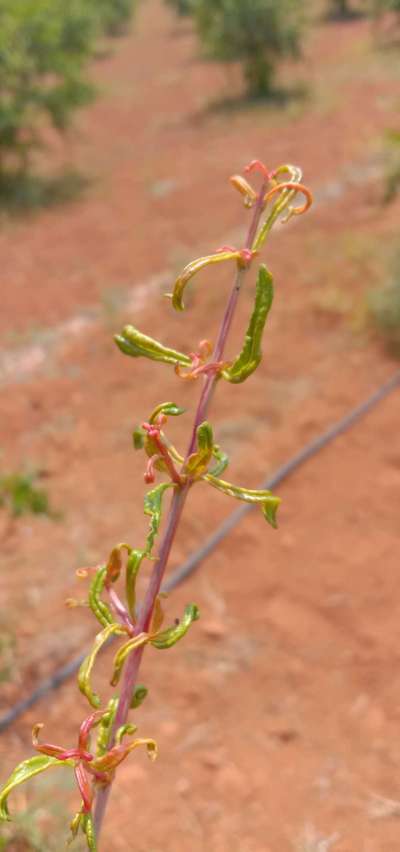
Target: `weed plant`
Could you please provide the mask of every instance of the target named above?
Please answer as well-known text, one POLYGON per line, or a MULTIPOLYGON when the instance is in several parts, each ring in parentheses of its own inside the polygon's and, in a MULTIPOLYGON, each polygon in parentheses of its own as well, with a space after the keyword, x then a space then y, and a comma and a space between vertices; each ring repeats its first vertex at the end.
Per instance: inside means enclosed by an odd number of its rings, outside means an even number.
POLYGON ((268 490, 256 490, 232 483, 223 477, 230 460, 225 451, 215 441, 208 414, 214 394, 221 382, 228 382, 236 394, 242 382, 248 380, 260 364, 264 329, 273 299, 273 280, 270 272, 259 257, 274 225, 279 221, 284 222, 306 211, 312 200, 298 167, 285 164, 271 171, 257 159, 247 166, 246 173, 258 176, 256 189, 243 175, 233 175, 230 183, 240 194, 251 219, 243 246, 221 246, 208 255, 188 263, 176 280, 169 296, 173 310, 182 313, 188 284, 204 269, 228 264, 234 268, 234 280, 215 343, 203 338, 188 354, 155 339, 132 325, 126 325, 114 339, 122 353, 135 360, 144 357, 175 371, 177 382, 200 384, 199 399, 186 450, 176 449, 168 436, 168 418, 184 416, 184 408, 172 401, 158 403, 133 431, 133 447, 145 455, 144 481, 151 487, 144 496, 144 513, 149 519, 149 531, 144 545, 134 548, 126 542, 117 544, 102 564, 80 569, 78 575, 90 584, 84 604, 88 605, 101 628, 78 673, 78 687, 91 709, 80 725, 76 743, 68 747, 41 740, 41 722, 33 727, 33 744, 36 755, 25 760, 14 769, 0 793, 0 819, 9 820, 8 797, 15 788, 37 775, 54 768, 67 767, 76 779, 80 799, 79 808, 71 823, 72 838, 85 838, 88 850, 99 850, 102 826, 113 781, 119 765, 137 748, 145 748, 151 760, 157 757, 157 745, 153 737, 137 737, 137 725, 133 722, 148 691, 138 680, 144 648, 166 651, 182 639, 200 616, 196 603, 188 603, 181 618, 165 626, 165 600, 161 588, 181 516, 192 488, 212 488, 226 496, 258 506, 267 524, 276 529, 280 499, 268 490), (254 304, 242 347, 234 360, 226 360, 225 349, 241 290, 255 263, 258 267, 254 289, 254 304), (99 652, 113 637, 118 643, 110 674, 110 683, 114 690, 108 701, 96 692, 92 679, 99 652), (143 599, 138 600, 136 581, 146 561, 152 566, 143 599), (163 506, 169 496, 171 500, 156 555, 154 551, 160 528, 163 506), (296 207, 293 201, 300 192, 305 201, 296 207))

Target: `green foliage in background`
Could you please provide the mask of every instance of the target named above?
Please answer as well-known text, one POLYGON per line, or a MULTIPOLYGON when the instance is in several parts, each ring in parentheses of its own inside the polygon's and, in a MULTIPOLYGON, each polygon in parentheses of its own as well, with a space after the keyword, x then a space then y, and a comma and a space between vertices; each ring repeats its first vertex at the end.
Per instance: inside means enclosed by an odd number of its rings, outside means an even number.
POLYGON ((249 94, 257 96, 271 94, 277 61, 285 57, 298 57, 300 53, 302 22, 301 4, 294 0, 248 0, 194 0, 193 12, 200 37, 204 44, 207 55, 226 62, 237 60, 241 61, 249 94))
POLYGON ((97 18, 103 32, 107 35, 114 36, 122 34, 126 29, 135 10, 136 0, 88 0, 87 4, 97 18))
POLYGON ((177 14, 181 16, 189 15, 193 10, 193 0, 166 0, 167 4, 174 9, 177 14))
POLYGON ((371 291, 368 297, 368 304, 370 316, 375 329, 383 341, 386 349, 393 356, 400 358, 400 251, 398 251, 392 260, 389 279, 386 285, 371 291))
POLYGON ((65 131, 75 110, 89 103, 94 98, 94 88, 88 76, 87 66, 94 53, 96 40, 102 34, 117 34, 124 29, 134 10, 135 0, 0 0, 0 185, 6 185, 9 174, 24 174, 29 164, 31 151, 42 145, 46 130, 49 125, 59 132, 65 131))
POLYGON ((49 499, 46 490, 39 487, 35 484, 39 476, 39 473, 23 473, 17 472, 0 476, 0 508, 7 508, 13 517, 17 517, 27 513, 38 514, 44 514, 54 517, 54 514, 49 505, 49 499))
POLYGON ((85 74, 85 65, 92 53, 95 31, 92 11, 83 0, 24 0, 0 0, 0 176, 9 166, 10 156, 19 169, 27 167, 30 150, 40 145, 44 124, 49 123, 59 131, 65 130, 75 109, 84 105, 93 98, 93 88, 85 74))
POLYGON ((384 194, 383 199, 384 203, 388 203, 392 201, 400 190, 400 131, 392 130, 388 130, 385 135, 385 158, 386 162, 385 166, 384 183, 384 194))

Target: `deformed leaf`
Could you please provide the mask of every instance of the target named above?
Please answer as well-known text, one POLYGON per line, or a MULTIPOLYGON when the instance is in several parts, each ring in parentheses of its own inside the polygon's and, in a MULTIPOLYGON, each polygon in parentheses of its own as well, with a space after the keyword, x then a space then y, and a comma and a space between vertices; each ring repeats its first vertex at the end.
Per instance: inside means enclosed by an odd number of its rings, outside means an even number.
POLYGON ((106 627, 114 622, 114 618, 112 612, 105 602, 101 600, 100 596, 104 588, 107 575, 107 564, 98 569, 90 585, 88 596, 88 600, 89 606, 97 619, 103 627, 106 627))
POLYGON ((234 251, 222 251, 215 254, 203 257, 189 263, 182 272, 175 282, 172 297, 172 304, 176 311, 184 311, 183 296, 184 290, 191 279, 197 272, 209 265, 219 263, 227 260, 240 258, 240 252, 234 251))
POLYGON ((203 479, 217 489, 230 496, 245 502, 260 505, 265 519, 269 522, 272 527, 277 528, 276 514, 282 499, 275 496, 268 490, 254 490, 237 486, 216 477, 211 474, 204 474, 203 479))
POLYGON ((194 478, 199 478, 207 469, 213 453, 213 433, 212 428, 208 422, 204 421, 197 429, 197 451, 190 455, 185 465, 185 473, 194 478))
POLYGON ((91 684, 91 676, 94 664, 98 653, 112 635, 123 635, 127 631, 116 623, 106 626, 96 637, 93 648, 89 655, 85 658, 80 667, 78 674, 78 685, 82 694, 85 695, 91 705, 97 709, 101 703, 100 698, 93 690, 91 684))
POLYGON ((149 419, 149 423, 153 424, 159 415, 172 416, 177 416, 182 415, 186 410, 178 406, 172 402, 166 402, 158 405, 153 411, 149 419))
POLYGON ((116 686, 119 681, 125 661, 132 651, 148 642, 150 636, 146 633, 142 632, 128 640, 118 651, 114 658, 114 663, 113 674, 110 682, 112 686, 116 686))
POLYGON ((96 753, 99 757, 107 751, 110 732, 114 721, 118 706, 119 697, 114 697, 109 700, 106 710, 101 718, 99 723, 96 744, 96 753))
POLYGON ((145 494, 144 501, 144 513, 150 517, 149 532, 146 541, 146 545, 145 552, 147 556, 151 554, 155 539, 158 532, 161 521, 163 495, 167 489, 174 486, 174 483, 170 482, 166 482, 160 484, 145 494))
POLYGON ((82 819, 81 823, 82 829, 86 837, 87 846, 90 852, 97 852, 97 848, 98 850, 95 834, 95 828, 93 819, 91 813, 86 813, 82 815, 82 819))
POLYGON ((115 737, 115 745, 120 746, 122 741, 125 736, 131 736, 135 734, 138 728, 136 724, 126 723, 120 727, 116 732, 115 737))
POLYGON ((174 365, 178 363, 184 366, 191 366, 191 360, 188 356, 164 345, 158 341, 142 333, 131 325, 125 326, 120 335, 115 335, 114 339, 117 345, 122 352, 132 357, 138 357, 143 356, 153 360, 174 365))
POLYGON ((126 595, 129 611, 132 618, 134 621, 136 618, 136 579, 143 560, 146 554, 145 550, 133 549, 130 554, 127 561, 126 572, 126 595))
POLYGON ((137 427, 132 434, 133 445, 135 449, 143 449, 147 433, 143 428, 137 427))
POLYGON ((255 303, 246 334, 242 350, 229 367, 222 371, 222 376, 230 382, 235 383, 241 383, 253 373, 261 361, 262 355, 261 343, 265 324, 273 299, 273 280, 271 275, 264 264, 259 267, 256 288, 255 303))
POLYGON ((148 690, 143 684, 139 684, 135 687, 134 691, 130 706, 131 709, 135 709, 139 707, 144 701, 148 694, 148 690))
POLYGON ((171 647, 177 643, 187 632, 193 622, 199 619, 199 610, 196 604, 190 604, 186 606, 182 620, 171 627, 159 633, 154 637, 151 638, 151 644, 158 649, 166 649, 171 647))
POLYGON ((229 458, 227 454, 220 449, 219 445, 214 445, 212 455, 217 461, 216 465, 212 468, 210 472, 213 476, 218 477, 224 472, 227 467, 229 463, 229 458))
POLYGON ((16 787, 48 769, 61 766, 74 766, 74 761, 70 759, 64 760, 60 760, 54 757, 40 754, 32 757, 22 762, 15 768, 2 788, 0 792, 0 819, 9 821, 10 817, 8 807, 8 796, 16 787))
POLYGON ((146 747, 148 756, 151 760, 155 760, 157 756, 158 750, 156 742, 152 739, 146 738, 139 738, 127 745, 123 745, 115 746, 102 756, 94 760, 91 765, 96 772, 113 772, 116 768, 133 750, 142 745, 146 747))

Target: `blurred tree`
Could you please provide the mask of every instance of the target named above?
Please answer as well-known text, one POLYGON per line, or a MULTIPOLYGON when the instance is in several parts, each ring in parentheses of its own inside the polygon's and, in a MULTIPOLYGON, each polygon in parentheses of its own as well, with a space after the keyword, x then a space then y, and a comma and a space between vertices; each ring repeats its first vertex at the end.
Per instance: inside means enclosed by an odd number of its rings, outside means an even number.
POLYGON ((41 144, 43 126, 47 121, 61 133, 68 125, 72 112, 92 99, 94 91, 84 72, 85 65, 92 54, 93 43, 96 32, 92 11, 82 0, 0 0, 0 179, 10 165, 10 158, 22 172, 27 166, 31 150, 41 144))
POLYGON ((257 96, 271 94, 275 73, 276 63, 285 56, 299 57, 300 52, 301 30, 302 19, 301 5, 295 0, 230 0, 194 0, 193 10, 199 33, 209 56, 224 61, 240 60, 243 65, 244 74, 249 94, 257 96))
POLYGON ((124 33, 134 12, 136 4, 136 0, 88 0, 88 5, 92 7, 93 13, 97 16, 101 29, 106 35, 115 36, 124 33))
POLYGON ((352 11, 348 0, 329 0, 330 9, 333 16, 338 17, 349 17, 352 11))
POLYGON ((193 10, 193 4, 192 0, 166 0, 167 4, 173 8, 177 13, 178 15, 182 16, 189 15, 193 10))

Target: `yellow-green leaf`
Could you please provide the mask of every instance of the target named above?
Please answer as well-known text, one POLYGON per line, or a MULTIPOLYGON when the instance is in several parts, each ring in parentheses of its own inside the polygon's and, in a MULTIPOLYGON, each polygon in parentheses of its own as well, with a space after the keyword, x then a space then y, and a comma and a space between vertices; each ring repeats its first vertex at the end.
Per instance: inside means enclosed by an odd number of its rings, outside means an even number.
POLYGON ((224 251, 215 254, 203 257, 191 262, 186 266, 181 274, 177 279, 175 283, 172 295, 172 304, 175 309, 179 311, 184 310, 183 295, 185 289, 188 283, 195 274, 207 266, 232 259, 237 259, 241 256, 239 252, 231 251, 224 251))
POLYGON ((190 477, 199 478, 207 469, 213 454, 213 432, 209 423, 205 420, 197 429, 197 451, 191 454, 186 462, 184 470, 190 477))
POLYGON ((89 606, 97 619, 104 628, 113 623, 114 619, 110 609, 105 602, 101 600, 100 596, 103 590, 107 574, 107 566, 105 565, 98 569, 90 585, 88 597, 89 606))
POLYGON ((93 690, 91 684, 91 676, 97 655, 104 645, 112 635, 123 635, 127 631, 116 623, 106 626, 96 637, 93 648, 89 655, 85 658, 80 667, 78 675, 78 686, 83 695, 85 695, 91 705, 97 709, 101 703, 100 698, 93 690))
POLYGON ((145 494, 144 501, 144 513, 150 517, 149 532, 146 541, 146 555, 150 555, 154 544, 155 538, 158 532, 161 521, 162 509, 162 501, 165 491, 169 488, 174 486, 174 483, 170 482, 160 484, 150 491, 145 494))
POLYGON ((48 769, 63 766, 74 766, 74 760, 58 760, 57 758, 40 754, 26 760, 19 764, 13 771, 4 785, 0 792, 0 819, 9 821, 10 817, 8 807, 8 796, 16 787, 48 769))
POLYGON ((117 345, 122 352, 132 357, 138 357, 143 356, 153 360, 174 365, 178 363, 184 366, 191 366, 191 360, 188 356, 164 345, 158 341, 142 333, 131 325, 125 326, 120 335, 115 335, 114 339, 117 345))
POLYGON ((119 681, 125 661, 132 651, 148 642, 149 638, 148 633, 140 633, 126 642, 118 651, 114 658, 112 678, 110 682, 112 686, 116 686, 119 681))
POLYGON ((237 486, 216 477, 210 474, 205 474, 202 478, 215 488, 227 495, 248 503, 259 504, 266 519, 272 527, 277 528, 276 514, 282 499, 275 496, 268 490, 255 490, 237 486))
POLYGON ((171 647, 177 643, 187 632, 194 621, 198 620, 199 616, 199 610, 196 604, 190 604, 186 606, 182 620, 177 624, 159 633, 151 639, 151 644, 158 649, 166 649, 171 647))

